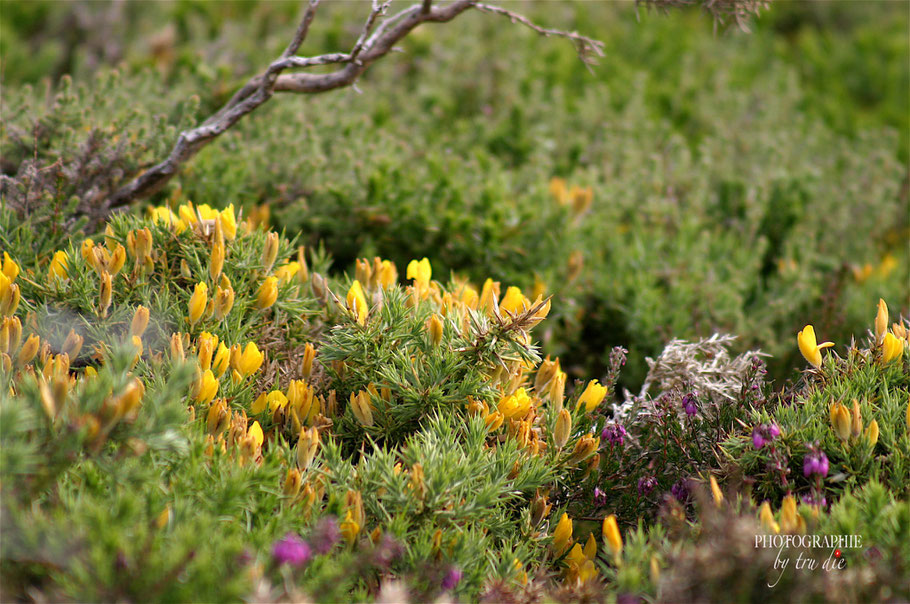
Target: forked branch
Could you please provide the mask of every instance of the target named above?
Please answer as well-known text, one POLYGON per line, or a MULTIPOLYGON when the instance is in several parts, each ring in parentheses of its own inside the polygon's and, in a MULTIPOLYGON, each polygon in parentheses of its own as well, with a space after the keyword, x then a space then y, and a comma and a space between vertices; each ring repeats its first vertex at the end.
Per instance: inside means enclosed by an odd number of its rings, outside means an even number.
POLYGON ((541 27, 523 15, 495 6, 472 0, 457 0, 437 6, 430 0, 424 0, 388 17, 389 0, 373 0, 370 12, 356 41, 350 51, 303 57, 297 55, 315 17, 320 0, 309 0, 303 16, 292 39, 281 56, 270 64, 264 72, 253 77, 222 107, 199 126, 181 132, 167 157, 113 193, 99 210, 103 215, 115 208, 125 206, 154 194, 176 175, 181 165, 189 160, 205 146, 229 129, 242 118, 269 100, 275 92, 313 94, 353 85, 369 66, 392 51, 396 44, 421 24, 448 22, 469 9, 500 15, 530 28, 542 35, 566 38, 575 44, 579 57, 589 65, 595 56, 603 56, 603 43, 576 33, 541 27), (320 74, 302 72, 284 73, 320 65, 339 65, 338 70, 320 74))

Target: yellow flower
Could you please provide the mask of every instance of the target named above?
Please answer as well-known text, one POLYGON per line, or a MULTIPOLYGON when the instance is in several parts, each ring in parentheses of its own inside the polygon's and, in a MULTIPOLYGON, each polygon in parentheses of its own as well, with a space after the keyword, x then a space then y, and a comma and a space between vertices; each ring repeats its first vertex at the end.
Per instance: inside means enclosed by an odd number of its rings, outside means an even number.
POLYGON ((203 373, 198 383, 197 387, 198 389, 195 397, 195 401, 201 403, 207 403, 213 400, 219 388, 219 383, 210 369, 206 369, 203 373))
POLYGON ((520 289, 516 287, 509 287, 499 305, 500 309, 508 312, 513 315, 517 314, 525 308, 527 300, 523 295, 520 289))
POLYGON ((3 256, 2 267, 0 270, 9 281, 11 284, 16 278, 20 271, 18 264, 12 259, 8 253, 4 251, 3 256))
POLYGON ((398 279, 397 269, 394 263, 384 259, 380 264, 378 278, 379 285, 383 288, 388 288, 397 283, 398 279))
MULTIPOLYGON (((210 256, 209 274, 214 283, 222 273, 226 252, 225 245, 222 237, 217 237, 213 244, 210 256)), ((216 227, 216 233, 220 234, 220 228, 216 227)))
POLYGON ((0 272, 0 315, 5 316, 11 316, 15 311, 18 306, 21 296, 19 286, 11 281, 4 273, 0 272))
POLYGON ((593 191, 591 187, 587 187, 583 188, 575 186, 572 186, 569 192, 569 196, 571 197, 573 213, 577 216, 585 212, 590 208, 593 198, 593 191))
POLYGON ((283 409, 289 404, 289 400, 281 390, 272 390, 267 396, 266 401, 270 412, 273 413, 279 409, 283 409))
POLYGON ((879 429, 878 425, 877 420, 873 419, 870 423, 865 432, 865 436, 871 446, 875 446, 877 442, 879 435, 879 429))
POLYGON ((580 397, 578 401, 578 405, 584 405, 586 412, 590 412, 602 402, 607 392, 607 388, 603 386, 595 379, 590 381, 580 397))
POLYGON ((556 528, 553 533, 553 549, 557 556, 560 555, 568 549, 572 542, 573 523, 566 513, 563 513, 558 522, 556 528))
POLYGON ((340 531, 345 540, 352 544, 355 540, 361 529, 360 525, 354 520, 351 510, 348 510, 346 514, 345 519, 340 525, 340 531))
POLYGON ((617 524, 615 515, 611 514, 604 519, 602 529, 602 535, 607 548, 611 553, 616 561, 620 560, 623 546, 622 538, 617 524))
POLYGON ((559 369, 555 376, 550 382, 546 392, 547 397, 558 409, 562 409, 564 395, 565 383, 567 378, 567 374, 559 369))
POLYGON ((877 312, 874 323, 876 343, 881 344, 885 336, 887 329, 889 318, 889 313, 887 305, 884 300, 880 298, 877 308, 877 312))
POLYGON ((189 302, 189 319, 191 324, 195 324, 203 315, 206 309, 208 299, 207 292, 207 285, 203 282, 198 282, 195 287, 189 302))
POLYGON ((435 346, 439 346, 441 342, 443 334, 443 323, 439 316, 434 313, 427 321, 426 327, 429 334, 431 343, 435 346))
POLYGON ((407 265, 406 278, 414 280, 414 283, 418 290, 422 291, 428 289, 432 274, 432 269, 429 261, 426 257, 419 261, 413 260, 407 265))
POLYGON ((254 421, 248 431, 247 435, 253 439, 257 446, 257 447, 261 447, 264 440, 263 432, 261 426, 258 421, 254 421))
POLYGON ((315 358, 315 349, 311 343, 307 343, 304 348, 301 373, 305 379, 309 379, 312 373, 313 362, 315 358))
POLYGON ((277 268, 274 275, 283 283, 289 283, 300 270, 300 263, 296 261, 290 261, 277 268))
POLYGON ((306 470, 309 466, 317 453, 320 442, 319 432, 314 426, 313 428, 301 430, 298 440, 297 447, 297 465, 302 470, 306 470))
POLYGON ((882 361, 884 365, 902 356, 903 350, 903 343, 892 332, 887 332, 884 336, 882 344, 882 361))
POLYGON ((69 256, 65 251, 56 251, 53 256, 48 269, 49 280, 53 280, 58 278, 63 279, 67 278, 67 272, 69 256))
POLYGON ((817 344, 815 332, 811 324, 806 326, 798 334, 798 346, 801 352, 808 362, 817 368, 820 368, 822 363, 821 349, 834 346, 833 342, 825 342, 821 344, 817 344))
POLYGON ((17 363, 21 366, 26 364, 32 360, 36 355, 40 347, 40 339, 38 335, 32 334, 25 341, 19 351, 17 357, 17 363))
POLYGON ((225 237, 230 241, 235 238, 237 229, 237 224, 234 212, 234 206, 233 203, 219 213, 219 220, 225 237))
POLYGON ((278 279, 272 275, 271 277, 267 277, 260 287, 257 293, 257 307, 260 309, 267 309, 273 305, 276 301, 278 296, 278 279))
POLYGON ((764 501, 760 508, 760 519, 762 526, 776 534, 780 533, 780 526, 775 520, 768 501, 764 501))
POLYGON ((226 372, 230 365, 230 349, 226 347, 224 343, 219 343, 217 352, 212 363, 212 369, 218 379, 226 372))
POLYGON ((365 296, 359 280, 354 280, 352 285, 347 294, 346 300, 347 304, 355 319, 361 325, 365 325, 368 313, 368 308, 365 296))
POLYGON ((137 307, 131 322, 130 334, 134 336, 142 336, 148 325, 150 316, 148 309, 141 305, 137 307))
POLYGON ((806 525, 804 520, 797 510, 796 500, 791 494, 783 498, 781 509, 781 520, 780 525, 782 530, 787 533, 800 533, 805 532, 806 525))
POLYGON ((248 342, 242 353, 238 358, 235 369, 239 372, 242 377, 246 377, 256 372, 261 366, 265 357, 259 350, 255 342, 248 342))
POLYGON ((502 425, 505 419, 502 413, 498 411, 485 415, 484 420, 488 432, 493 432, 499 429, 502 425))
POLYGON ((556 202, 560 205, 565 205, 569 202, 569 197, 565 179, 558 177, 552 177, 549 183, 549 192, 556 202))
POLYGON ((852 428, 852 424, 849 411, 843 404, 837 402, 832 404, 830 411, 830 420, 837 436, 843 441, 847 441, 851 434, 852 428))
POLYGON ((532 401, 524 388, 520 388, 513 394, 502 398, 498 405, 498 409, 506 419, 520 419, 524 417, 530 409, 532 401))
POLYGON ((593 453, 598 448, 600 440, 589 433, 578 440, 569 461, 572 462, 579 462, 585 459, 593 453))
POLYGON ((709 481, 710 487, 714 501, 717 507, 720 507, 724 499, 723 494, 719 486, 717 481, 713 475, 709 477, 709 481))
POLYGON ((300 472, 295 468, 289 468, 282 489, 284 495, 294 497, 299 493, 302 481, 300 472))

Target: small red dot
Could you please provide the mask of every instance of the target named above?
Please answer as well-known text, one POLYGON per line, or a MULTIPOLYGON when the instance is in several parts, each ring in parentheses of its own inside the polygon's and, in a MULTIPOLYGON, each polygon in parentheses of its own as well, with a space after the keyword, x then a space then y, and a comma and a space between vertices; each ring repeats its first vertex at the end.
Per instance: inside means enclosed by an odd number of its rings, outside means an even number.
POLYGON ((834 553, 834 554, 836 558, 840 558, 841 556, 841 551, 838 549, 836 549, 834 553))

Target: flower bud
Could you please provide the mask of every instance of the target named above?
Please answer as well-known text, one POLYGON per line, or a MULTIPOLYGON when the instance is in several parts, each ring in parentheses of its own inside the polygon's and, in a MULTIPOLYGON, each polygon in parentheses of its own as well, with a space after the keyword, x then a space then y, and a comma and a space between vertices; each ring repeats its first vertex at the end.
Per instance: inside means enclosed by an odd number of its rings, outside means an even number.
POLYGON ((568 441, 572 426, 572 421, 570 413, 566 409, 562 409, 559 413, 556 422, 553 435, 554 446, 558 449, 562 449, 568 441))
POLYGON ((66 338, 61 349, 61 352, 68 355, 69 357, 73 358, 77 357, 82 347, 84 341, 83 337, 77 334, 74 329, 71 329, 66 338))
POLYGON ((297 465, 300 470, 306 470, 310 465, 318 451, 320 440, 318 430, 314 427, 301 431, 297 443, 297 465))
POLYGON ((877 420, 873 419, 870 423, 866 430, 865 435, 866 438, 872 447, 876 445, 879 435, 879 428, 877 420))
POLYGON ((876 343, 880 345, 884 339, 889 319, 889 313, 887 305, 884 300, 880 298, 877 308, 877 312, 874 323, 876 343))
POLYGON ((112 296, 112 281, 111 276, 107 271, 103 271, 101 275, 99 298, 99 310, 102 316, 106 316, 108 308, 110 307, 112 296))
MULTIPOLYGON (((211 279, 214 282, 218 279, 222 272, 225 258, 225 245, 223 239, 218 237, 220 233, 220 228, 216 226, 216 238, 213 244, 210 257, 209 271, 211 279)), ((216 220, 216 225, 219 224, 216 220)))
POLYGON ((853 399, 853 407, 851 427, 852 436, 855 438, 861 435, 863 431, 863 424, 859 406, 857 400, 853 399))
POLYGON ((356 395, 352 393, 350 397, 350 405, 355 416, 362 425, 369 427, 373 425, 372 409, 370 404, 369 393, 362 390, 356 395))
POLYGON ((566 513, 563 513, 558 522, 553 534, 553 539, 552 546, 554 553, 558 556, 565 552, 569 548, 572 543, 573 523, 566 513))
POLYGON ((839 403, 834 403, 831 408, 830 417, 832 425, 838 438, 843 441, 847 441, 851 435, 852 425, 849 412, 843 404, 839 403))
POLYGON ((501 412, 495 411, 497 412, 490 413, 484 417, 484 421, 487 427, 487 431, 492 433, 499 429, 502 425, 505 418, 501 412))
POLYGON ((150 315, 149 310, 141 305, 136 308, 131 322, 130 331, 130 335, 142 337, 149 323, 150 315))
POLYGON ((299 270, 297 273, 297 278, 300 283, 305 283, 309 281, 309 270, 305 255, 305 250, 304 246, 298 246, 297 261, 299 265, 299 270))
POLYGON ((214 300, 214 316, 221 321, 230 311, 233 305, 235 293, 233 289, 229 286, 226 289, 219 286, 216 289, 214 300))
POLYGON ((57 279, 66 279, 68 275, 67 271, 69 258, 67 253, 64 251, 56 251, 53 256, 48 269, 49 280, 53 281, 57 279))
POLYGON ((170 339, 170 350, 171 356, 174 361, 181 362, 185 361, 185 355, 183 343, 183 339, 180 333, 173 333, 170 339))
POLYGON ((289 468, 283 486, 283 492, 285 496, 296 497, 300 490, 302 482, 300 472, 295 468, 289 468))
POLYGON ((605 544, 616 560, 620 560, 623 546, 622 538, 617 524, 615 515, 611 514, 603 520, 602 533, 605 544))
POLYGON ((433 314, 428 320, 426 325, 430 338, 431 343, 435 346, 439 346, 441 342, 443 334, 443 323, 437 314, 433 314))
POLYGON ((268 273, 271 269, 277 257, 279 249, 279 237, 277 233, 273 232, 269 232, 267 235, 261 258, 261 263, 265 272, 268 273))
POLYGON ((309 379, 312 373, 312 368, 315 355, 315 349, 311 343, 307 343, 304 348, 301 373, 304 379, 309 379))
POLYGON ((585 459, 595 451, 599 444, 599 438, 595 438, 591 434, 587 434, 578 440, 569 461, 570 463, 574 462, 576 463, 585 459))

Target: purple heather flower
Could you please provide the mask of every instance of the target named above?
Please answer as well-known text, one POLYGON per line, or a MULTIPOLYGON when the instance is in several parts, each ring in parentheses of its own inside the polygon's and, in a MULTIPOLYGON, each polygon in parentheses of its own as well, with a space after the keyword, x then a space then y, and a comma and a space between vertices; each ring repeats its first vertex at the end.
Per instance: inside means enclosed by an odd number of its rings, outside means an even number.
POLYGON ((298 567, 303 565, 313 556, 309 545, 297 535, 293 533, 288 533, 285 537, 275 543, 272 552, 274 558, 277 564, 287 564, 298 567))
POLYGON ((696 398, 693 393, 688 393, 682 399, 681 403, 686 414, 691 417, 697 414, 696 398))
POLYGON ((595 487, 594 492, 594 501, 596 505, 601 506, 605 506, 607 502, 607 498, 606 493, 597 487, 595 487))
POLYGON ((824 478, 827 474, 829 469, 829 462, 824 452, 819 449, 816 444, 810 447, 804 459, 803 471, 806 477, 817 475, 824 478))
POLYGON ((463 574, 461 570, 457 567, 453 565, 447 573, 441 583, 442 590, 450 590, 456 587, 462 578, 463 574))
POLYGON ((622 446, 624 442, 624 438, 627 433, 624 427, 619 424, 611 423, 604 427, 601 434, 601 439, 615 446, 622 446))
POLYGON ((318 554, 327 554, 341 538, 341 533, 337 520, 333 517, 328 516, 321 519, 314 529, 310 537, 310 541, 314 551, 318 554))
POLYGON ((752 437, 753 445, 755 449, 760 449, 765 445, 771 442, 780 436, 780 429, 776 424, 773 423, 769 424, 762 424, 753 428, 752 437))
POLYGON ((656 487, 657 481, 655 477, 643 477, 638 480, 638 491, 640 496, 646 496, 650 494, 654 489, 656 487))
POLYGON ((823 495, 818 501, 813 494, 806 494, 801 497, 802 502, 807 505, 813 506, 826 507, 827 501, 823 495))
POLYGON ((686 479, 682 479, 674 484, 671 489, 671 493, 676 499, 682 503, 684 503, 688 500, 689 496, 689 491, 686 479))

